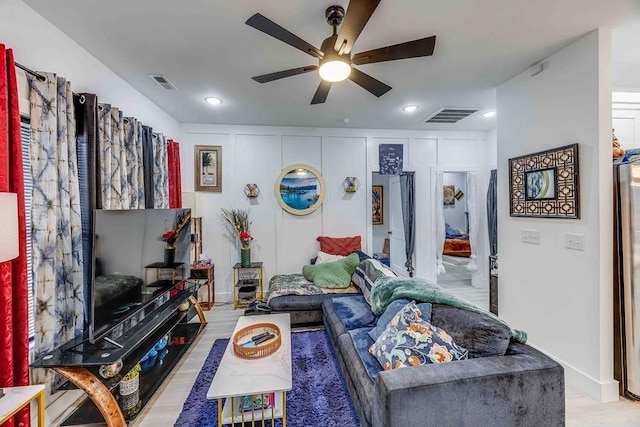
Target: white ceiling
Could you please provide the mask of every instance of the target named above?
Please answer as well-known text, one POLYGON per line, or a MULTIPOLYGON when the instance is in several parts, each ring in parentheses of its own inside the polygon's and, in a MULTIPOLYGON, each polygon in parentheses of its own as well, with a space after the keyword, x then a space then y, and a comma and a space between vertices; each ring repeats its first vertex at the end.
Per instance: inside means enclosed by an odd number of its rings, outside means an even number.
MULTIPOLYGON (((324 11, 334 0, 200 0, 178 1, 161 0, 111 1, 85 0, 24 0, 29 5, 180 122, 325 127, 340 127, 342 119, 349 118, 347 127, 360 128, 485 130, 495 127, 495 119, 484 119, 477 113, 454 125, 423 124, 425 118, 441 107, 476 107, 483 111, 495 108, 495 87, 588 32, 601 26, 622 28, 613 35, 615 41, 626 40, 626 35, 637 36, 616 51, 627 53, 627 49, 637 49, 640 31, 627 21, 639 15, 639 0, 383 0, 354 46, 354 53, 437 34, 436 53, 431 57, 365 65, 359 69, 393 87, 379 99, 350 81, 334 84, 324 105, 309 105, 320 79, 317 73, 309 73, 263 84, 251 80, 252 76, 318 63, 313 58, 244 24, 252 14, 259 12, 318 48, 331 31, 324 19, 324 11), (148 74, 163 74, 180 90, 167 93, 149 78, 148 74), (220 107, 212 107, 204 102, 204 96, 218 96, 225 100, 220 107), (401 106, 417 103, 421 108, 414 114, 402 113, 401 106)), ((617 87, 640 87, 639 73, 620 71, 615 74, 617 87)), ((347 8, 348 0, 338 0, 338 4, 347 8)), ((615 62, 628 66, 628 59, 615 62)), ((640 53, 633 59, 640 64, 640 53)))

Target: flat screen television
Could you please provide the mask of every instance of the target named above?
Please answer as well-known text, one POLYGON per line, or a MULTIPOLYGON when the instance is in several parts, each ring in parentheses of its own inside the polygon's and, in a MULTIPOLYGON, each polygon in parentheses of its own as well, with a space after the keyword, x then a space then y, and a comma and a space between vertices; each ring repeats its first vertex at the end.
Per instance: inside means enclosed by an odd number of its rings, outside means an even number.
POLYGON ((92 344, 108 335, 112 330, 137 313, 149 302, 168 289, 162 289, 163 286, 171 286, 171 281, 156 281, 157 270, 145 273, 145 266, 164 262, 164 249, 166 244, 161 238, 168 230, 175 230, 176 222, 180 222, 181 228, 175 243, 175 263, 183 263, 187 276, 190 259, 190 209, 141 209, 139 210, 96 210, 94 216, 94 239, 93 274, 89 298, 90 306, 89 339, 92 344), (148 276, 149 283, 144 282, 148 276))

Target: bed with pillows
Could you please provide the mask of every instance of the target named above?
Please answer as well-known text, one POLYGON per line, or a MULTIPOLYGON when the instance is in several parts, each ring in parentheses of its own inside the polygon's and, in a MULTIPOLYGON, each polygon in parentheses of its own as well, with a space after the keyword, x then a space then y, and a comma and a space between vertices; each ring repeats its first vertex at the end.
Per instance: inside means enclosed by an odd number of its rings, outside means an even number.
POLYGON ((322 320, 322 303, 324 299, 344 295, 354 295, 360 292, 352 282, 352 277, 359 263, 369 257, 361 251, 361 236, 345 237, 333 237, 321 236, 316 239, 320 244, 320 249, 314 263, 302 267, 301 273, 284 275, 275 275, 270 279, 267 305, 273 313, 289 313, 292 325, 320 324, 322 320))
POLYGON ((443 250, 443 255, 447 255, 452 256, 468 258, 471 256, 471 248, 469 238, 467 233, 463 233, 447 224, 445 224, 445 240, 443 250))

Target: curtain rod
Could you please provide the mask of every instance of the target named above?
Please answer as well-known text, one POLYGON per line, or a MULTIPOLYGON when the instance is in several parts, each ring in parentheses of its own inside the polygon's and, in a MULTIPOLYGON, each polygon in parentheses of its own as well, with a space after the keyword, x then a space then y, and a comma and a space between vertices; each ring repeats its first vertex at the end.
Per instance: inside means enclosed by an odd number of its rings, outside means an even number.
MULTIPOLYGON (((30 74, 34 76, 39 80, 42 81, 46 81, 46 77, 41 74, 30 69, 14 61, 15 66, 30 74)), ((84 104, 85 100, 85 96, 84 95, 80 95, 74 92, 72 92, 72 93, 80 98, 80 104, 84 104)))
POLYGON ((16 62, 14 62, 15 66, 30 74, 34 76, 39 80, 41 81, 45 81, 46 79, 46 77, 16 62))

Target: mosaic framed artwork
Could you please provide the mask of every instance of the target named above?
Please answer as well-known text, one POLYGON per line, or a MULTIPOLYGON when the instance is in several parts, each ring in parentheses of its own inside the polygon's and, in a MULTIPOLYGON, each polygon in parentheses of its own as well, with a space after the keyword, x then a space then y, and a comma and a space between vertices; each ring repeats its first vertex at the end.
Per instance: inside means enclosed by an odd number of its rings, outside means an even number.
POLYGON ((510 187, 510 216, 515 217, 530 217, 580 219, 579 188, 579 164, 578 143, 549 150, 509 159, 510 187))

